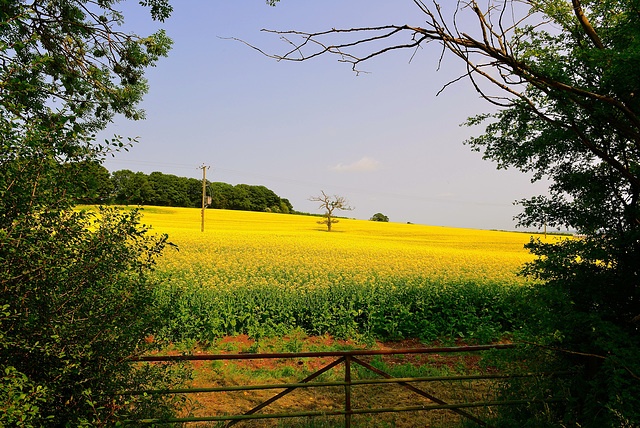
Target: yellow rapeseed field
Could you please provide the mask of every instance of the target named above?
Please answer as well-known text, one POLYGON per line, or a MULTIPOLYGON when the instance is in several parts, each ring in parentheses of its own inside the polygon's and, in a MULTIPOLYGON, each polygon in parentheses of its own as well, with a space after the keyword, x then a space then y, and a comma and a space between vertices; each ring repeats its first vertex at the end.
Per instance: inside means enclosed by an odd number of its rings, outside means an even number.
MULTIPOLYGON (((468 280, 479 282, 489 281, 510 284, 523 282, 516 274, 523 264, 533 259, 522 246, 533 236, 525 233, 504 232, 342 219, 331 233, 326 232, 326 226, 318 224, 318 217, 280 214, 221 210, 205 210, 205 231, 201 232, 201 210, 189 208, 147 207, 143 211, 143 222, 152 226, 156 232, 169 234, 170 240, 178 246, 179 251, 169 249, 159 263, 159 270, 170 275, 173 280, 203 287, 230 287, 260 284, 269 284, 281 287, 317 287, 344 282, 370 284, 395 278, 436 278, 447 284, 468 280)), ((532 235, 538 239, 545 239, 543 235, 532 235)))
POLYGON ((296 328, 309 334, 348 337, 362 336, 382 338, 460 336, 483 340, 493 340, 521 326, 526 312, 532 283, 517 275, 523 264, 533 258, 523 247, 531 238, 531 234, 438 227, 342 219, 330 234, 318 217, 267 213, 215 210, 206 210, 205 231, 201 232, 201 210, 188 208, 144 207, 142 221, 158 233, 166 233, 178 249, 168 248, 159 260, 155 275, 159 282, 156 305, 165 322, 164 336, 172 340, 210 341, 224 335, 245 334, 257 336, 286 334, 296 328))

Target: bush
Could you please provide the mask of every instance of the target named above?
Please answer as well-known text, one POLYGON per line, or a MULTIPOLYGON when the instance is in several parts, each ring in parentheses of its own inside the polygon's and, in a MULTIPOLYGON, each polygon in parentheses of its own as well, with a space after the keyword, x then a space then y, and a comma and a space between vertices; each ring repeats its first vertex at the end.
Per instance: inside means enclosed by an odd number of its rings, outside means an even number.
POLYGON ((166 243, 166 236, 151 236, 146 228, 139 224, 139 213, 102 209, 98 215, 68 210, 36 212, 29 216, 19 216, 0 236, 0 294, 5 305, 0 328, 5 334, 0 339, 0 363, 4 420, 11 425, 31 426, 30 420, 37 420, 39 426, 109 425, 126 418, 143 416, 152 410, 154 416, 168 414, 178 403, 174 399, 149 396, 133 400, 115 393, 134 389, 165 387, 181 382, 173 367, 131 364, 127 358, 149 351, 159 345, 143 340, 155 331, 160 322, 153 306, 153 283, 146 277, 166 243))
MULTIPOLYGON (((144 397, 132 399, 116 393, 132 388, 168 386, 179 382, 171 366, 131 365, 128 357, 153 349, 144 340, 159 324, 151 300, 154 284, 146 277, 166 243, 166 237, 153 237, 140 225, 138 213, 105 210, 96 215, 72 210, 71 202, 104 196, 109 190, 100 161, 107 153, 126 147, 119 136, 102 144, 94 142, 95 133, 105 127, 117 113, 134 120, 143 116, 136 106, 148 89, 143 78, 144 69, 166 55, 171 43, 162 30, 145 38, 117 30, 123 18, 111 2, 80 0, 47 2, 34 6, 18 0, 2 1, 0 40, 0 147, 0 329, 0 424, 12 426, 106 426, 153 411, 155 416, 167 414, 176 403, 171 399, 144 397)), ((172 9, 166 0, 139 3, 150 8, 153 19, 166 19, 172 9)))

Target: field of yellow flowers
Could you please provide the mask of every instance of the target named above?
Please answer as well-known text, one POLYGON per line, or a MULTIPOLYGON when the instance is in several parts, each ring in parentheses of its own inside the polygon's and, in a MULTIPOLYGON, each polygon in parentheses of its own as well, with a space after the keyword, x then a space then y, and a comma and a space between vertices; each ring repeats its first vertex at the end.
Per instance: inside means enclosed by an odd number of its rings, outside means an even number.
MULTIPOLYGON (((158 233, 167 233, 177 249, 169 248, 159 261, 156 275, 163 283, 158 289, 158 305, 167 321, 166 335, 173 340, 210 340, 223 335, 243 333, 256 336, 285 334, 296 328, 311 334, 328 334, 345 337, 361 335, 383 338, 461 336, 487 340, 515 328, 532 284, 516 274, 531 257, 522 246, 533 237, 528 234, 341 219, 331 233, 312 216, 218 210, 205 210, 205 230, 201 233, 201 210, 188 208, 144 207, 142 221, 158 233)), ((535 235, 535 239, 556 239, 535 235)))

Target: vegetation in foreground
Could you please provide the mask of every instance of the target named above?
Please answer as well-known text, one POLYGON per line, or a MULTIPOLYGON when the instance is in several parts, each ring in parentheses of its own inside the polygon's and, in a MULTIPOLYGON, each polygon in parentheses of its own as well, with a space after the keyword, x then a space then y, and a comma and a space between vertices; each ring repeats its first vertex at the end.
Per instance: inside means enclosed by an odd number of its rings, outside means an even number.
MULTIPOLYGON (((446 41, 444 46, 466 62, 471 75, 489 77, 496 89, 506 89, 506 98, 484 92, 482 86, 474 86, 486 98, 506 107, 495 114, 470 119, 472 126, 490 120, 485 133, 469 143, 503 167, 515 167, 551 179, 550 197, 536 197, 523 202, 522 224, 559 224, 584 232, 588 238, 579 241, 535 242, 528 246, 540 258, 528 266, 527 273, 540 281, 538 307, 547 310, 540 325, 532 322, 532 335, 566 351, 559 364, 569 364, 579 355, 589 355, 595 363, 591 378, 577 379, 572 388, 579 395, 578 405, 559 409, 549 421, 586 426, 632 426, 640 419, 638 412, 638 317, 640 185, 639 171, 638 68, 629 66, 638 61, 638 0, 526 2, 531 8, 510 8, 525 15, 513 28, 513 13, 504 13, 512 2, 490 3, 485 14, 475 2, 455 11, 453 21, 468 9, 482 33, 475 41, 469 34, 457 34, 457 24, 444 22, 445 15, 418 4, 427 19, 426 28, 389 26, 377 27, 388 34, 373 38, 367 28, 367 41, 379 42, 404 30, 412 33, 410 44, 386 47, 360 58, 347 53, 349 47, 364 45, 352 40, 342 47, 326 50, 357 66, 360 62, 396 48, 417 46, 427 40, 446 41), (498 67, 501 73, 483 72, 486 67, 498 67)), ((76 263, 97 260, 107 262, 102 268, 109 269, 109 251, 102 252, 83 214, 76 216, 67 209, 70 196, 66 193, 71 177, 58 169, 59 164, 97 159, 106 151, 93 143, 92 136, 119 112, 135 120, 143 115, 136 107, 146 89, 142 71, 167 52, 170 41, 160 32, 145 39, 112 31, 122 17, 105 2, 3 2, 0 52, 2 157, 0 169, 3 279, 2 360, 3 401, 6 423, 27 425, 98 424, 123 416, 109 401, 98 401, 91 393, 105 388, 104 378, 78 369, 84 353, 97 341, 76 328, 79 320, 95 316, 82 293, 105 284, 74 275, 68 289, 59 289, 59 279, 78 271, 76 263), (39 238, 51 238, 59 233, 70 239, 68 248, 57 249, 69 263, 43 258, 39 238), (64 311, 65 328, 50 337, 47 322, 64 311), (84 400, 74 401, 79 378, 84 400), (85 13, 87 4, 97 13, 85 13)), ((134 286, 144 282, 146 269, 129 271, 141 258, 128 257, 116 278, 134 286)), ((164 19, 172 9, 165 0, 141 1, 151 8, 153 18, 164 19)), ((114 215, 117 224, 128 223, 123 231, 134 241, 141 236, 136 219, 114 215)), ((338 29, 316 34, 302 34, 305 47, 324 46, 310 41, 342 31, 338 29)), ((154 259, 146 244, 123 242, 128 250, 141 249, 147 261, 154 259)), ((513 426, 524 422, 540 426, 527 412, 514 416, 513 426)), ((119 333, 114 327, 97 333, 106 341, 119 333)))
MULTIPOLYGON (((145 69, 166 54, 172 42, 161 31, 145 38, 116 31, 122 17, 112 9, 113 1, 83 1, 27 2, 17 0, 0 2, 0 268, 0 427, 53 427, 114 426, 128 418, 149 415, 169 415, 181 405, 180 398, 151 396, 129 397, 117 394, 130 388, 176 386, 184 378, 173 366, 130 365, 128 358, 159 346, 143 340, 159 326, 152 304, 155 284, 148 275, 166 243, 166 236, 152 236, 139 222, 138 213, 103 209, 97 216, 72 210, 73 201, 85 198, 81 178, 68 165, 96 161, 124 144, 117 139, 105 147, 94 142, 94 133, 104 127, 116 113, 135 119, 143 116, 136 106, 147 89, 143 76, 145 69)), ((157 19, 165 19, 171 10, 165 0, 143 2, 157 19)))

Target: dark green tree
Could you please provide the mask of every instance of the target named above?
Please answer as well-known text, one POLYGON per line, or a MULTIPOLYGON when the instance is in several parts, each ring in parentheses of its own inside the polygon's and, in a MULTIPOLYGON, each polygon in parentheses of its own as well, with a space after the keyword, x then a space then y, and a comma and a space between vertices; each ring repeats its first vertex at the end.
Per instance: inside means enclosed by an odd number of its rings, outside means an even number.
POLYGON ((231 202, 233 198, 234 186, 230 184, 226 183, 218 182, 213 182, 210 187, 212 192, 212 200, 211 207, 219 209, 231 209, 231 202))
POLYGON ((640 0, 593 0, 491 1, 483 5, 473 0, 430 5, 416 0, 416 24, 337 29, 314 33, 289 31, 286 38, 295 45, 287 52, 274 58, 302 61, 324 54, 335 54, 358 71, 365 61, 391 51, 409 49, 417 52, 429 42, 439 43, 444 54, 452 54, 466 64, 466 71, 460 78, 468 78, 482 97, 497 107, 497 112, 468 119, 469 125, 486 124, 486 132, 467 143, 501 168, 516 168, 533 175, 533 180, 550 179, 549 195, 520 201, 524 208, 518 218, 520 226, 556 225, 578 230, 586 239, 530 243, 527 248, 540 257, 523 270, 526 274, 543 281, 536 291, 547 316, 531 324, 533 339, 563 349, 561 362, 569 364, 586 355, 598 363, 585 384, 575 384, 573 391, 583 403, 569 412, 574 422, 584 426, 633 426, 640 416, 640 286, 640 0), (348 33, 349 40, 339 39, 348 33))
POLYGON ((120 170, 112 173, 111 178, 114 190, 113 197, 115 202, 119 204, 134 204, 138 205, 149 204, 155 197, 154 190, 149 182, 147 175, 141 172, 133 172, 129 170, 120 170))
POLYGON ((265 211, 285 213, 293 212, 293 208, 288 200, 280 198, 276 193, 264 186, 255 185, 239 184, 234 186, 226 183, 215 182, 210 185, 212 196, 211 208, 253 211, 265 211))
POLYGON ((154 197, 145 203, 153 205, 166 206, 171 206, 188 207, 192 205, 189 197, 186 178, 168 174, 164 174, 160 172, 152 172, 147 178, 152 189, 154 197))
MULTIPOLYGON (((189 207, 201 207, 202 201, 202 181, 198 179, 192 178, 186 178, 186 184, 185 184, 187 196, 189 199, 189 207)), ((206 192, 207 196, 211 196, 209 188, 210 183, 208 181, 206 182, 207 188, 206 192)))
POLYGON ((280 205, 280 212, 283 213, 293 213, 294 211, 293 207, 289 200, 286 198, 281 198, 280 205))
POLYGON ((276 193, 264 186, 258 186, 254 185, 249 187, 251 197, 254 211, 274 211, 279 212, 280 210, 281 199, 276 193))
POLYGON ((76 163, 65 163, 62 167, 68 169, 63 174, 72 180, 66 183, 69 186, 75 186, 70 191, 75 197, 77 202, 88 204, 102 204, 108 202, 114 190, 109 171, 97 161, 85 161, 76 163))
POLYGON ((385 222, 389 222, 389 217, 381 213, 377 213, 373 215, 370 220, 372 221, 385 222))
MULTIPOLYGON (((154 237, 140 224, 138 213, 103 210, 94 214, 72 210, 73 203, 99 192, 102 173, 96 165, 109 151, 126 145, 119 137, 103 145, 95 143, 92 133, 103 128, 117 113, 136 120, 144 116, 136 106, 148 88, 142 73, 168 51, 170 43, 162 31, 145 38, 117 31, 123 16, 113 8, 117 1, 66 0, 46 1, 7 0, 0 3, 0 268, 0 423, 4 426, 112 426, 127 417, 168 414, 174 404, 171 399, 118 397, 115 393, 131 388, 175 385, 177 381, 169 367, 133 365, 127 361, 130 356, 146 352, 155 346, 143 340, 156 329, 159 320, 153 309, 154 286, 148 275, 167 240, 164 236, 154 237)), ((164 20, 172 10, 165 0, 148 0, 139 2, 150 9, 153 18, 164 20)))
POLYGON ((251 189, 249 185, 245 184, 237 184, 233 189, 232 198, 230 202, 230 208, 236 210, 253 211, 254 206, 253 202, 251 198, 251 189))

